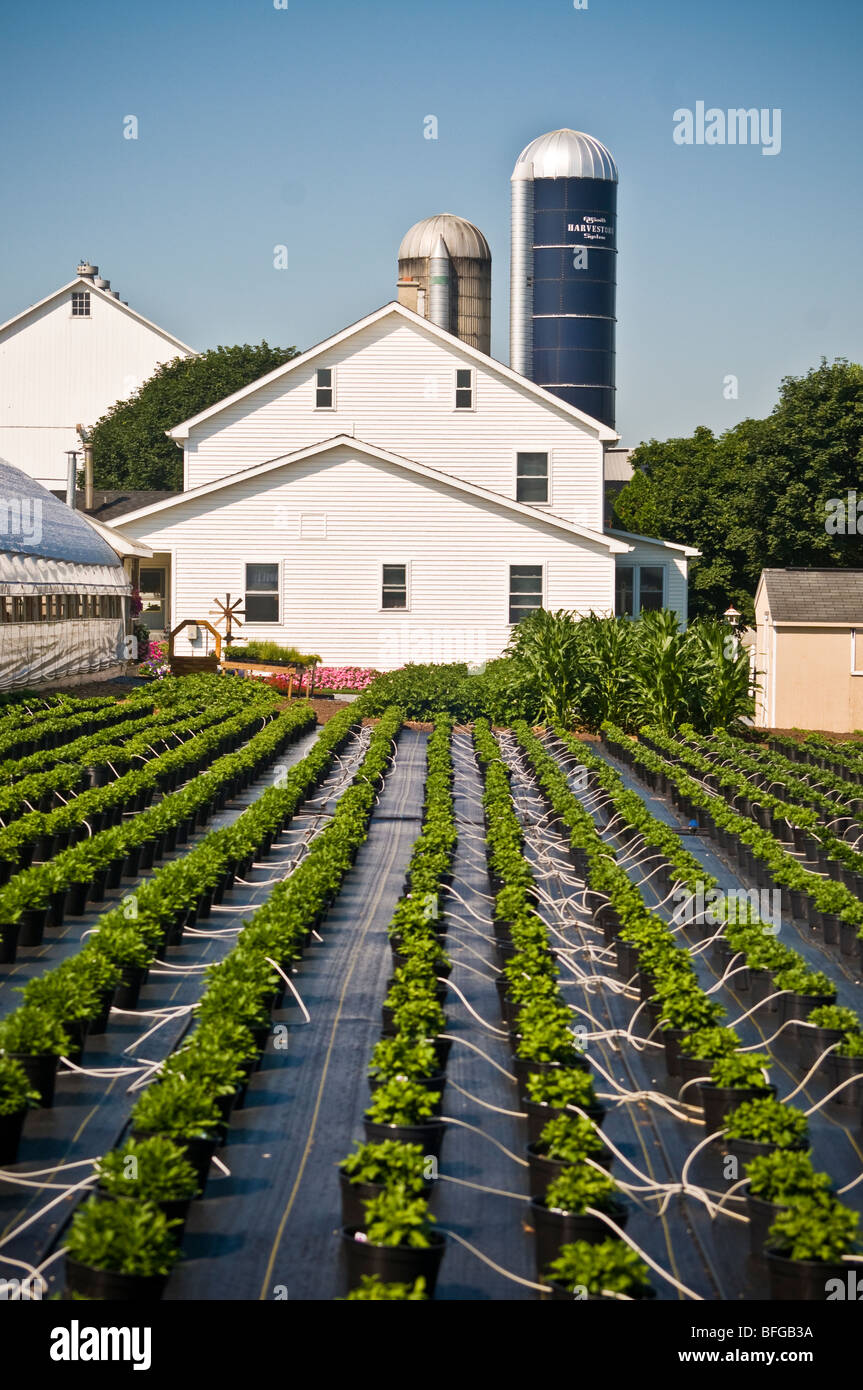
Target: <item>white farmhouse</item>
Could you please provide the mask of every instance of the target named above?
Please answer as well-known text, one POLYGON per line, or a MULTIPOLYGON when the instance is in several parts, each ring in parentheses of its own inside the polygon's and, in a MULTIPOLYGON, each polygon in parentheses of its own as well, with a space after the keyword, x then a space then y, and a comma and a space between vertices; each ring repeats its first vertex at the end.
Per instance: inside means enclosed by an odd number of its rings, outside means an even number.
POLYGON ((368 664, 385 670, 412 660, 487 660, 503 652, 515 622, 536 607, 604 613, 668 606, 685 618, 688 548, 604 529, 604 448, 618 439, 613 431, 397 302, 389 304, 171 431, 184 450, 184 492, 111 519, 114 526, 152 549, 165 594, 165 626, 209 617, 216 598, 243 599, 243 638, 274 640, 319 653, 326 664, 368 664))
POLYGON ((81 448, 75 425, 91 426, 116 402, 130 397, 161 363, 193 354, 193 350, 122 302, 93 264, 81 263, 76 278, 0 326, 0 463, 16 467, 48 488, 66 487, 67 467, 66 451, 81 448))

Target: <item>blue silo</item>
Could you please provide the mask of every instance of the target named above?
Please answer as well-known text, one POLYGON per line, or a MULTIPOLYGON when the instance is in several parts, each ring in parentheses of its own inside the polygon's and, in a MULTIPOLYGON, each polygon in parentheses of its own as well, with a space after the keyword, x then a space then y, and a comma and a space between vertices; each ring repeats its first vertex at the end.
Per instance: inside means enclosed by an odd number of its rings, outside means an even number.
POLYGON ((510 362, 513 369, 613 429, 615 422, 616 218, 618 171, 610 152, 594 137, 564 128, 536 138, 521 152, 512 176, 512 234, 510 362))

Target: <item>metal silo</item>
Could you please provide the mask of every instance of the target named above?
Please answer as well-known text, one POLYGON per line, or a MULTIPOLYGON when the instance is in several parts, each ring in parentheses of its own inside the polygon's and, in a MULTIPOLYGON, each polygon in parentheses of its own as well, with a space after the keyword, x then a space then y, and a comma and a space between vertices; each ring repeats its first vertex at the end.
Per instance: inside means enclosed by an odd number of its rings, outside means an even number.
POLYGON ((451 214, 442 214, 418 222, 405 234, 398 252, 399 300, 485 354, 490 352, 491 257, 487 241, 478 228, 468 221, 451 214))
POLYGON ((512 368, 613 429, 615 421, 616 232, 617 168, 609 151, 594 137, 564 128, 534 139, 519 155, 512 177, 512 230, 510 360, 512 368))

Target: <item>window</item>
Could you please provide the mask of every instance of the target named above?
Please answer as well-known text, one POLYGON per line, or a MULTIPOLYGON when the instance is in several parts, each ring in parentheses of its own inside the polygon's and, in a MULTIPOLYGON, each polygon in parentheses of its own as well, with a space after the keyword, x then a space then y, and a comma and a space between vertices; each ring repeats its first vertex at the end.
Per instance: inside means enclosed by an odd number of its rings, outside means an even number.
POLYGON ((543 591, 543 565, 511 565, 510 569, 509 592, 509 624, 517 624, 526 616, 542 607, 543 591))
POLYGON ((665 605, 665 566, 619 564, 616 568, 615 612, 617 616, 635 617, 641 612, 661 610, 665 605))
POLYGON ((456 369, 456 409, 473 410, 473 369, 456 369))
POLYGON ((407 609, 407 566, 403 564, 398 565, 384 564, 382 568, 382 593, 381 608, 386 609, 407 609))
POLYGON ((518 452, 517 457, 517 472, 516 497, 519 502, 529 503, 547 503, 549 499, 549 479, 548 454, 543 452, 518 452))
POLYGON ((279 623, 279 564, 246 564, 245 569, 246 580, 245 587, 245 623, 279 623))
POLYGON ((332 368, 319 368, 316 372, 316 386, 315 409, 332 409, 334 405, 334 372, 332 368))
POLYGON ((72 295, 72 317, 90 317, 90 293, 87 291, 75 291, 72 295))

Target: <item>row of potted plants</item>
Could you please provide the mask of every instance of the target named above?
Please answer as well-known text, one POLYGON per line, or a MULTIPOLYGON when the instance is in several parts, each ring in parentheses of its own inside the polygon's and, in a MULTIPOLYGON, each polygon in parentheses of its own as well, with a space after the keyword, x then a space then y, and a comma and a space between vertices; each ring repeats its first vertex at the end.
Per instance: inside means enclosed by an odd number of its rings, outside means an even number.
MULTIPOLYGON (((605 1113, 595 1094, 593 1082, 573 1032, 573 1015, 559 988, 557 963, 545 924, 536 910, 535 881, 524 854, 523 832, 512 800, 509 770, 486 720, 476 721, 473 741, 484 780, 483 797, 490 882, 495 893, 494 931, 500 972, 498 987, 502 1019, 509 1029, 520 1109, 527 1117, 526 1147, 537 1272, 555 1299, 639 1298, 652 1296, 647 1267, 625 1242, 611 1233, 604 1216, 623 1228, 628 1214, 610 1173, 611 1153, 602 1142, 600 1129, 605 1113)), ((526 725, 518 724, 513 729, 541 792, 578 853, 591 858, 595 852, 581 805, 575 806, 565 778, 562 786, 545 760, 547 755, 526 725)))
MULTIPOLYGON (((745 1158, 780 1151, 801 1151, 808 1147, 807 1121, 802 1113, 777 1099, 767 1071, 770 1057, 739 1052, 740 1040, 731 1029, 719 1026, 724 1010, 719 1003, 708 998, 701 989, 688 952, 676 942, 667 924, 653 914, 624 925, 619 934, 619 965, 625 978, 636 977, 652 1024, 663 1036, 669 1074, 683 1074, 684 1083, 699 1080, 707 1132, 721 1132, 725 1145, 745 1158)), ((845 1233, 846 1242, 838 1257, 852 1250, 856 1223, 832 1196, 821 1214, 824 1242, 817 1269, 810 1270, 803 1243, 789 1239, 793 1223, 770 1228, 768 1256, 773 1298, 823 1296, 823 1281, 829 1276, 828 1259, 837 1255, 837 1231, 845 1233), (810 1294, 821 1278, 820 1296, 810 1294)), ((766 943, 775 948, 775 938, 766 938, 762 925, 754 922, 732 928, 739 933, 733 945, 753 953, 766 943)), ((790 970, 789 958, 799 970, 802 961, 791 951, 782 962, 790 970)))
POLYGON ((16 712, 14 720, 8 711, 0 722, 0 773, 4 778, 15 773, 16 764, 32 754, 62 746, 80 735, 89 734, 124 723, 154 710, 153 698, 136 694, 121 703, 111 697, 56 706, 34 714, 16 712))
POLYGON ((836 772, 859 785, 863 785, 863 746, 859 742, 848 740, 835 741, 824 736, 809 732, 800 742, 785 736, 771 735, 769 742, 771 748, 794 762, 836 772))
POLYGON ((446 1238, 435 1230, 430 1208, 434 1166, 440 1154, 445 1127, 441 1114, 450 1042, 440 1036, 445 1027, 444 1002, 451 962, 445 951, 446 920, 442 902, 452 881, 452 865, 457 839, 453 795, 452 720, 438 714, 428 739, 422 827, 411 852, 403 891, 388 928, 394 967, 382 1008, 382 1036, 372 1055, 368 1072, 372 1098, 364 1113, 364 1139, 339 1167, 342 1216, 341 1240, 345 1251, 349 1298, 373 1288, 388 1298, 407 1297, 420 1281, 425 1298, 433 1298, 446 1238))
MULTIPOLYGON (((715 836, 724 850, 737 857, 745 873, 761 886, 788 890, 792 915, 824 933, 825 944, 838 944, 843 954, 852 954, 863 947, 863 903, 847 887, 803 866, 770 832, 759 827, 752 819, 727 805, 718 794, 708 789, 680 767, 612 725, 608 725, 602 730, 608 746, 617 756, 638 770, 664 778, 676 805, 698 822, 699 828, 715 836)), ((652 730, 651 739, 657 746, 662 746, 663 736, 652 730)))
MULTIPOLYGON (((136 804, 145 804, 153 798, 154 782, 169 773, 173 779, 191 778, 185 787, 130 818, 123 819, 124 800, 113 804, 95 792, 87 796, 94 801, 82 830, 90 833, 46 862, 18 871, 0 890, 0 960, 14 961, 18 944, 32 947, 41 943, 46 925, 61 926, 67 906, 73 915, 81 915, 88 900, 101 901, 107 887, 118 887, 123 876, 136 878, 142 866, 146 868, 189 837, 197 823, 205 824, 224 785, 232 780, 239 765, 229 760, 262 717, 253 707, 188 741, 182 748, 164 755, 157 770, 132 775, 138 778, 136 804), (99 822, 107 822, 107 829, 97 830, 99 822)), ((312 710, 301 706, 289 728, 298 734, 315 721, 312 710)), ((249 746, 254 757, 267 746, 267 741, 253 738, 249 746)), ((71 805, 70 814, 83 809, 71 805)))
MULTIPOLYGON (((250 865, 256 853, 266 852, 283 818, 289 819, 307 791, 331 764, 335 749, 351 734, 351 719, 347 716, 328 725, 311 752, 287 774, 284 785, 272 786, 230 826, 210 833, 192 852, 160 869, 135 892, 135 915, 128 918, 122 905, 105 912, 79 952, 25 986, 25 1003, 0 1023, 0 1050, 21 1062, 46 1107, 52 1103, 58 1061, 63 1055, 76 1062, 88 1036, 105 1030, 111 1006, 134 1010, 152 960, 180 939, 185 926, 193 926, 198 914, 207 915, 212 905, 250 865)), ((211 773, 220 785, 213 806, 249 782, 309 724, 309 712, 298 705, 267 725, 244 749, 223 759, 211 773)))
MULTIPOLYGON (((856 815, 863 809, 860 784, 826 769, 805 769, 780 752, 767 748, 749 738, 745 739, 723 730, 716 730, 707 742, 708 748, 711 744, 740 760, 742 766, 751 768, 754 776, 774 778, 804 798, 813 795, 812 805, 821 805, 827 810, 844 807, 856 815)), ((689 735, 689 726, 682 726, 681 731, 691 737, 695 736, 695 730, 689 735)))
MULTIPOLYGON (((313 839, 305 857, 246 923, 230 953, 206 971, 204 992, 194 1009, 196 1027, 181 1048, 174 1052, 132 1107, 130 1144, 172 1143, 172 1163, 182 1156, 187 1165, 169 1188, 118 1189, 128 1147, 101 1161, 98 1187, 113 1187, 114 1202, 106 1203, 99 1192, 75 1213, 67 1242, 66 1290, 73 1296, 151 1300, 159 1298, 178 1255, 185 1204, 204 1189, 211 1159, 262 1055, 285 989, 285 977, 333 902, 365 836, 376 798, 393 758, 392 748, 402 723, 401 711, 389 709, 380 719, 352 784, 340 799, 330 823, 313 839)), ((266 818, 268 828, 255 853, 266 853, 303 798, 328 773, 334 754, 352 728, 347 711, 327 724, 315 749, 287 773, 293 784, 275 819, 273 803, 266 818)))

